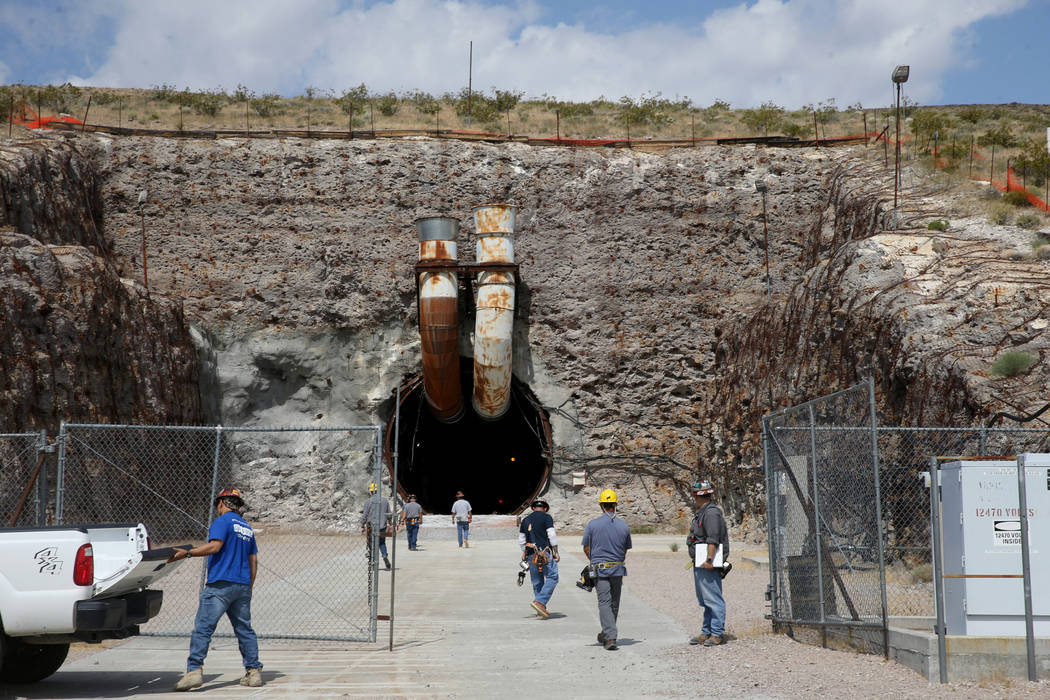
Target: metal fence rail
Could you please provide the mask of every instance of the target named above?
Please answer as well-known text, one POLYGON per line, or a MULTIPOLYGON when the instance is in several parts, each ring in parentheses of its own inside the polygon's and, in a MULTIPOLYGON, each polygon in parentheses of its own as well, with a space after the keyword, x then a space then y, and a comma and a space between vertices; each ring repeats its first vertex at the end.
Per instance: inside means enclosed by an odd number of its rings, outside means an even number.
POLYGON ((1050 451, 1050 430, 1026 428, 911 428, 879 426, 874 416, 874 387, 870 380, 849 389, 771 414, 763 419, 764 457, 770 561, 770 611, 774 622, 817 627, 887 627, 890 617, 929 617, 931 632, 935 613, 928 471, 930 457, 949 455, 990 456, 1050 451))
MULTIPOLYGON (((381 477, 380 429, 374 426, 318 428, 250 428, 63 424, 60 432, 55 523, 143 522, 154 547, 206 542, 217 492, 230 485, 243 490, 249 509, 245 515, 255 530, 259 548, 259 565, 252 603, 254 628, 260 637, 365 641, 376 640, 377 563, 369 558, 365 538, 360 532, 358 514, 340 494, 360 492, 373 480, 389 493, 381 477)), ((155 586, 166 592, 161 614, 142 627, 145 635, 189 635, 205 570, 187 562, 155 586)), ((233 635, 227 622, 222 622, 216 634, 233 635)))
POLYGON ((47 520, 47 470, 41 458, 46 444, 46 434, 42 431, 38 433, 0 433, 0 517, 2 521, 0 527, 44 525, 47 520))

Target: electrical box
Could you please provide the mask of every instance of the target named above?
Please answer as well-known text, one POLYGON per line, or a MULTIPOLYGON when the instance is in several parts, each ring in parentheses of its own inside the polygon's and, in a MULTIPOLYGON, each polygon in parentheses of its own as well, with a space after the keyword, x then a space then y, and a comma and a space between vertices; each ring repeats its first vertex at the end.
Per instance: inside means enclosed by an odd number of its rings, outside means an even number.
MULTIPOLYGON (((945 617, 947 634, 977 636, 1025 636, 1025 623, 1017 465, 1015 460, 963 460, 944 464, 940 469, 945 617)), ((1050 636, 1050 558, 1043 555, 1042 546, 1050 546, 1050 454, 1030 454, 1025 457, 1031 584, 1035 635, 1050 636)))

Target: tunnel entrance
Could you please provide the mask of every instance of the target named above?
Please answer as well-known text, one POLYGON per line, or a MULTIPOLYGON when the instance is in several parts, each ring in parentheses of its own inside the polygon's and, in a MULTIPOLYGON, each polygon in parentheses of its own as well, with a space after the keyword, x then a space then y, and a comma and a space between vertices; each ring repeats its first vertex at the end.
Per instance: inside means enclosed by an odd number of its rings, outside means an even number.
POLYGON ((511 406, 498 421, 484 421, 472 410, 470 400, 473 389, 473 364, 471 358, 461 358, 460 369, 466 412, 461 420, 453 424, 441 423, 435 419, 426 405, 421 374, 409 378, 402 386, 399 432, 395 436, 395 416, 393 410, 386 427, 387 468, 392 472, 392 450, 396 442, 398 453, 398 490, 402 497, 413 492, 426 513, 449 514, 457 490, 463 491, 475 514, 511 514, 520 512, 543 488, 549 475, 551 434, 548 416, 528 386, 512 376, 511 387, 511 406))

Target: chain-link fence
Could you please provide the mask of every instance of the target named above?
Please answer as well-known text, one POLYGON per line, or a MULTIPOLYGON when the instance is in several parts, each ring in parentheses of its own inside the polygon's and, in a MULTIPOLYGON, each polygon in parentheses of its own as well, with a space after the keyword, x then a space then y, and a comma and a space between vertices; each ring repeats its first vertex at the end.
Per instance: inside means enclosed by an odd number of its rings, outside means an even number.
MULTIPOLYGON (((259 548, 259 566, 252 600, 253 626, 261 637, 375 641, 378 570, 359 528, 359 510, 353 494, 364 494, 370 481, 379 484, 389 498, 390 482, 383 480, 379 428, 371 426, 331 428, 257 428, 124 426, 63 424, 60 434, 55 523, 144 522, 154 548, 206 541, 209 524, 215 515, 214 498, 221 489, 234 485, 244 493, 248 506, 245 516, 255 529, 259 548)), ((156 585, 165 595, 161 613, 142 628, 146 635, 189 635, 205 573, 193 561, 183 564, 156 585)), ((220 624, 218 634, 232 634, 227 622, 220 624)))
POLYGON ((878 426, 875 416, 874 386, 870 380, 849 389, 771 414, 764 419, 764 451, 770 555, 770 601, 773 622, 826 627, 842 626, 887 628, 890 618, 928 618, 931 632, 935 611, 930 523, 929 458, 949 455, 984 456, 1050 451, 1050 430, 1023 428, 910 428, 878 426))
POLYGON ((3 520, 0 527, 23 527, 46 524, 48 507, 47 470, 43 459, 46 443, 46 433, 14 433, 0 434, 0 516, 3 520))

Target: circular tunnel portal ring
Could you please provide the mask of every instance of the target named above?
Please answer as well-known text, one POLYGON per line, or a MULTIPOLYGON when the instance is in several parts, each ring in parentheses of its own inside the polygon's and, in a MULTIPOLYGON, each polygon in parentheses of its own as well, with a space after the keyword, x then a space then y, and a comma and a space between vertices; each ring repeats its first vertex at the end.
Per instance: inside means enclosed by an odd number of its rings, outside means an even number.
MULTIPOLYGON (((426 512, 442 514, 449 512, 457 490, 463 490, 475 513, 518 514, 546 488, 551 472, 552 435, 548 415, 527 384, 512 377, 510 408, 498 421, 484 420, 468 407, 462 419, 452 424, 437 420, 427 407, 421 373, 406 379, 401 386, 400 421, 396 410, 391 413, 386 425, 384 443, 384 461, 389 474, 393 479, 393 453, 398 450, 398 493, 403 499, 413 492, 426 512), (400 424, 396 436, 395 423, 400 424)), ((472 365, 469 358, 461 358, 461 372, 465 393, 472 391, 472 365)))

